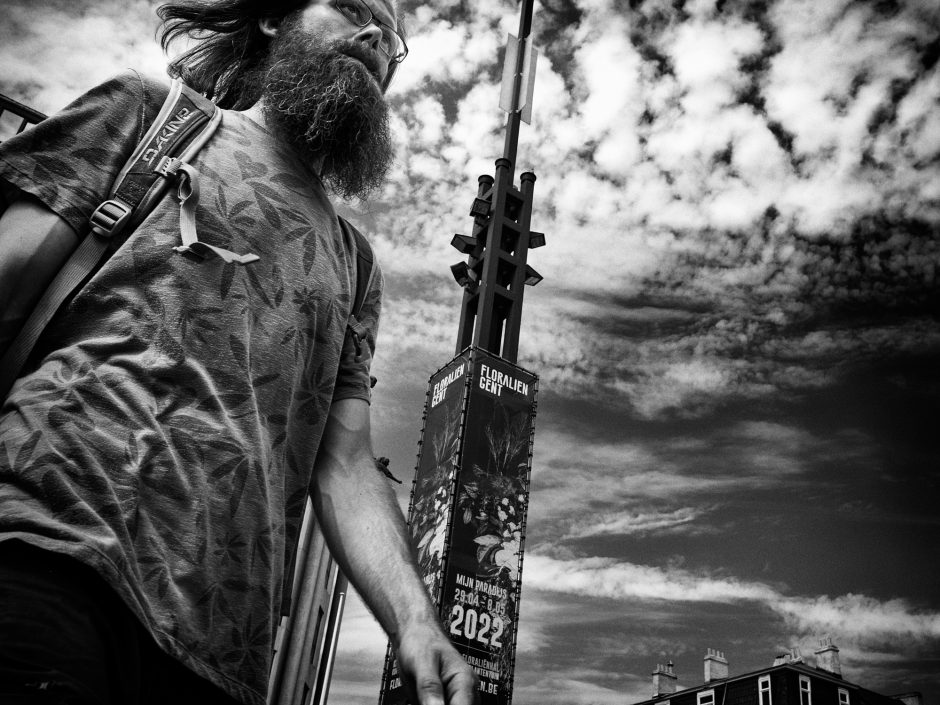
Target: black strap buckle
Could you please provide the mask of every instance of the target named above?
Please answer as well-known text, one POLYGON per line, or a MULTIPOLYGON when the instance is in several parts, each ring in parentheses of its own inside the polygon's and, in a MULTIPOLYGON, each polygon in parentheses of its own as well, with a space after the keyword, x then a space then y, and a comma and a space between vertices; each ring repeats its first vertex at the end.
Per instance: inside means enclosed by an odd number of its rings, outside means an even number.
POLYGON ((132 207, 118 200, 110 199, 100 204, 91 215, 90 220, 92 232, 101 237, 110 238, 121 231, 129 219, 133 211, 132 207))

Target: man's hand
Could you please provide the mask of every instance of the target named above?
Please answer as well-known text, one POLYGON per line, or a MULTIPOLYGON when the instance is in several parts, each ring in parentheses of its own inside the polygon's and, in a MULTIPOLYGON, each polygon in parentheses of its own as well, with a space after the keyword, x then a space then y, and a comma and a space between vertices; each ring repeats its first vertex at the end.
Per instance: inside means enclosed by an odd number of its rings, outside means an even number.
POLYGON ((421 705, 472 705, 479 702, 477 677, 437 625, 425 623, 411 629, 402 635, 397 651, 398 663, 401 677, 411 702, 421 705))

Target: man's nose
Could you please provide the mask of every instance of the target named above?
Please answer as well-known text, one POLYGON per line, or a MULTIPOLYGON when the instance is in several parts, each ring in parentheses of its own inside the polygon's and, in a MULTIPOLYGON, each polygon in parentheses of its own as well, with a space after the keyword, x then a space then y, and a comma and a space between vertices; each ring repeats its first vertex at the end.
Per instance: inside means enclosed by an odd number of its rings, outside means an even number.
POLYGON ((359 30, 354 37, 356 40, 366 42, 371 49, 376 53, 380 53, 380 45, 383 35, 381 28, 373 22, 371 22, 359 30))

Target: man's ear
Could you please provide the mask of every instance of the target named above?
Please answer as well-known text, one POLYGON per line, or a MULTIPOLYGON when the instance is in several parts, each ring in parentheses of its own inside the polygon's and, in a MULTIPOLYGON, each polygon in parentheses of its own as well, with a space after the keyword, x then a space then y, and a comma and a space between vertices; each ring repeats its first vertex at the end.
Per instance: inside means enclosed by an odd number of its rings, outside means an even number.
POLYGON ((282 18, 271 16, 268 17, 263 17, 259 19, 259 27, 262 33, 268 37, 273 38, 277 36, 282 18))

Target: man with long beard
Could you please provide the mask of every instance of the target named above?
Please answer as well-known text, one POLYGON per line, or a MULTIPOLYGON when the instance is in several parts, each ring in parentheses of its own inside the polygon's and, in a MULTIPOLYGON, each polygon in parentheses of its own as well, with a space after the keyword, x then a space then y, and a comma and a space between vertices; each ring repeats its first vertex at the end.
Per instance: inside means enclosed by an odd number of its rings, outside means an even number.
MULTIPOLYGON (((369 435, 370 368, 381 300, 382 274, 374 267, 359 319, 363 332, 357 341, 345 329, 356 287, 356 241, 342 232, 323 185, 344 197, 365 197, 386 174, 392 155, 384 90, 407 51, 391 0, 322 0, 281 2, 191 0, 161 7, 164 45, 184 34, 198 40, 169 70, 225 108, 220 126, 192 164, 200 176, 199 239, 217 248, 258 255, 247 266, 179 253, 179 214, 172 199, 164 199, 59 311, 0 410, 0 703, 263 703, 285 574, 308 492, 331 551, 394 642, 403 678, 422 705, 469 705, 474 699, 474 676, 444 635, 414 565, 406 531, 394 495, 375 466, 369 435)), ((157 114, 167 90, 165 83, 130 72, 108 81, 0 149, 0 185, 8 207, 0 219, 0 337, 14 331, 72 249, 131 151, 157 114)))

